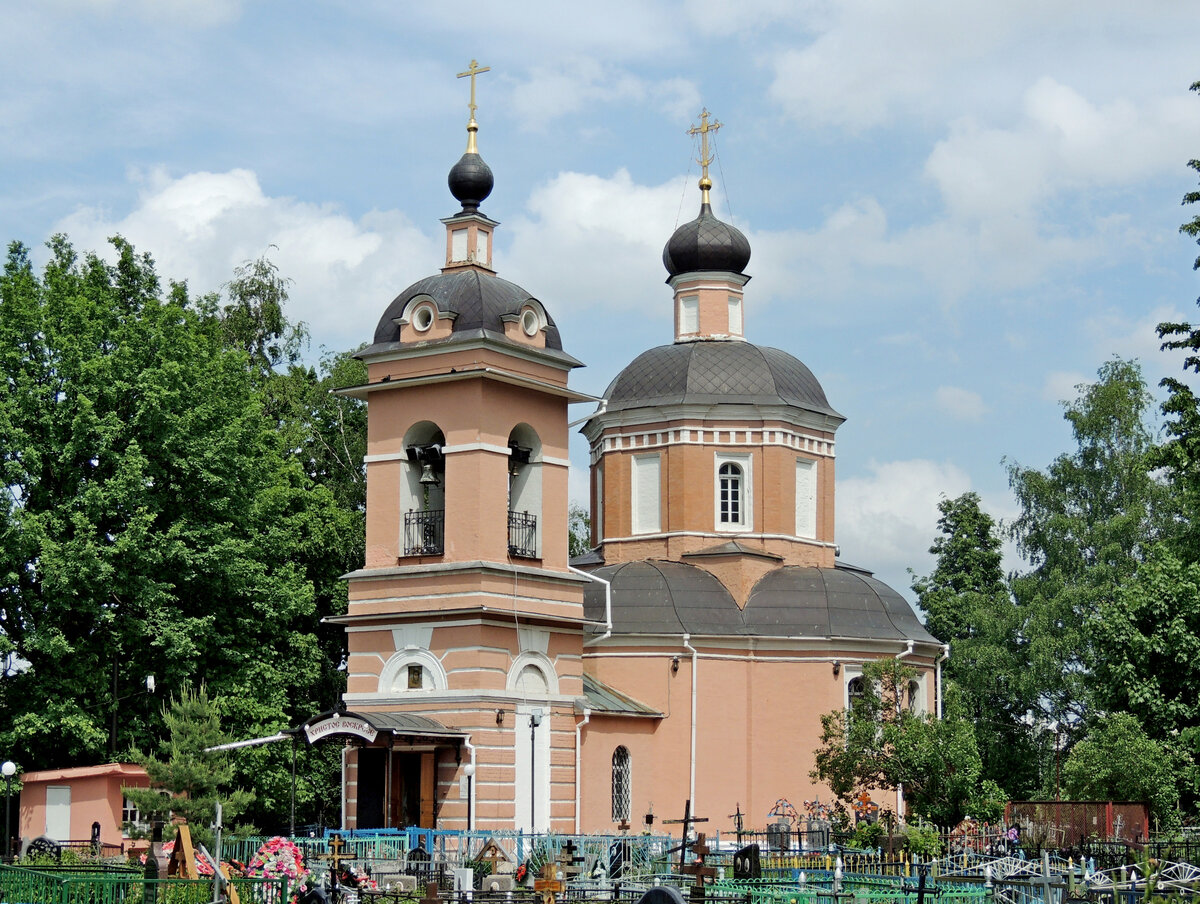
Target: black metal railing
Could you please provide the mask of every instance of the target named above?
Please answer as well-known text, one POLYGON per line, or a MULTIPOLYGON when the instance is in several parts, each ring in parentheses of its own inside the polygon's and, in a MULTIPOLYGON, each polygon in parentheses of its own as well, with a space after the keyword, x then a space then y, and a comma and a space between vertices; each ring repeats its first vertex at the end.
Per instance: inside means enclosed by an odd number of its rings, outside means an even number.
POLYGON ((404 522, 404 556, 427 556, 442 555, 444 550, 444 510, 430 510, 426 511, 410 511, 405 513, 404 522))
POLYGON ((509 555, 513 557, 526 558, 538 558, 537 551, 537 517, 526 512, 520 512, 508 511, 508 533, 509 555))

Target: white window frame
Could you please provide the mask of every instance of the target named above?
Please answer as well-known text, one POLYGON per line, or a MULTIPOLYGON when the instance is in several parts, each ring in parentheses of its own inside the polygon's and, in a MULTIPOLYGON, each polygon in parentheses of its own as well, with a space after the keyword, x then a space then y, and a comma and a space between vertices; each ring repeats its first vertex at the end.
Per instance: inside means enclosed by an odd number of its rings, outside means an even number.
POLYGON ((690 295, 680 297, 679 328, 680 335, 690 335, 699 333, 700 329, 699 304, 699 295, 690 295))
POLYGON ((636 535, 641 534, 652 534, 661 532, 661 455, 657 453, 633 456, 631 467, 631 533, 636 535), (653 511, 648 510, 641 502, 644 494, 648 500, 653 498, 653 511), (653 486, 648 485, 643 489, 643 483, 649 480, 653 473, 653 486))
POLYGON ((467 262, 470 252, 468 241, 468 227, 451 229, 451 262, 467 262))
POLYGON ((750 454, 717 452, 715 456, 714 471, 714 526, 717 531, 749 532, 753 529, 754 521, 752 458, 750 454), (741 469, 741 480, 739 506, 740 521, 736 522, 724 522, 721 518, 721 467, 726 464, 735 465, 741 469))
POLYGON ((739 337, 744 335, 744 329, 742 299, 737 296, 730 295, 728 298, 728 331, 730 335, 739 337))
POLYGON ((817 510, 819 465, 815 459, 797 458, 796 463, 795 530, 797 538, 816 539, 818 530, 817 510))

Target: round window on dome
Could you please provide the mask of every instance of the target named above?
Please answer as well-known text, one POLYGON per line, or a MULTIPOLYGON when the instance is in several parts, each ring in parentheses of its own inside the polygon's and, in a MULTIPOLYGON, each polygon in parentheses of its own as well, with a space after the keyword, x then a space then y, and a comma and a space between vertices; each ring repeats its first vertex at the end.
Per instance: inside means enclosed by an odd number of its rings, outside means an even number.
POLYGON ((521 316, 521 327, 526 335, 532 337, 537 333, 540 328, 540 322, 537 313, 531 309, 526 309, 521 316))
POLYGON ((413 327, 420 332, 425 332, 429 330, 433 324, 434 320, 434 310, 432 306, 428 305, 422 305, 416 309, 413 315, 412 320, 413 327))

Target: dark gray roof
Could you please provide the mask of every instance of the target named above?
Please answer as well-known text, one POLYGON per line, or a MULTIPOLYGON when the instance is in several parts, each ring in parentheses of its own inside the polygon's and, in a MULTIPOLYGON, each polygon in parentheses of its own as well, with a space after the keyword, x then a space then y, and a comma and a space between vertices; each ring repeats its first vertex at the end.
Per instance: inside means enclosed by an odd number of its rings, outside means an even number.
POLYGON ((398 736, 414 737, 455 738, 465 737, 467 733, 461 730, 449 728, 434 718, 411 712, 371 712, 367 713, 355 712, 354 715, 364 719, 379 731, 389 731, 398 736))
POLYGON ((604 392, 608 411, 663 405, 692 404, 732 404, 787 405, 842 418, 829 404, 821 386, 810 370, 794 356, 780 350, 737 340, 703 340, 656 347, 641 354, 622 370, 604 392))
POLYGON ((582 677, 584 694, 589 707, 594 713, 618 715, 630 715, 656 717, 660 717, 664 714, 603 683, 593 676, 585 672, 582 677))
MULTIPOLYGON (((409 286, 390 303, 379 321, 374 337, 375 346, 399 341, 400 327, 394 321, 401 316, 407 304, 418 295, 430 295, 440 312, 456 314, 452 329, 455 334, 477 335, 481 330, 504 336, 503 315, 516 314, 527 301, 536 300, 526 289, 494 275, 474 269, 464 268, 427 277, 409 286)), ((562 350, 558 329, 547 312, 546 345, 547 349, 562 350)), ((370 354, 370 348, 359 354, 370 354)))
MULTIPOLYGON (((937 642, 925 629, 906 600, 885 584, 859 569, 782 566, 767 573, 754 587, 744 610, 740 610, 724 586, 707 571, 696 566, 662 560, 645 560, 602 567, 591 572, 611 583, 613 633, 772 636, 792 636, 937 642)), ((594 581, 585 590, 585 617, 603 623, 605 616, 605 588, 594 581)))
POLYGON ((742 274, 751 257, 751 248, 744 234, 714 216, 708 203, 703 203, 697 218, 677 228, 668 241, 663 252, 663 265, 672 277, 682 273, 702 271, 728 271, 742 274))

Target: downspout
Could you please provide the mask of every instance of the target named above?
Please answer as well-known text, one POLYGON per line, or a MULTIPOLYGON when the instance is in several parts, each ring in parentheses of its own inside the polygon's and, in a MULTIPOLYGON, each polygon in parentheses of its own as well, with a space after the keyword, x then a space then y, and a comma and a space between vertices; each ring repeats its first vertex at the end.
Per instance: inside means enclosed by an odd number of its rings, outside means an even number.
MULTIPOLYGON (((897 783, 896 796, 896 812, 899 818, 903 821, 905 812, 904 805, 904 793, 903 782, 897 783)), ((895 656, 896 661, 901 660, 911 655, 914 649, 914 641, 911 639, 907 641, 906 648, 895 656)), ((899 699, 896 706, 900 706, 899 699)))
MULTIPOLYGON (((697 752, 696 739, 697 705, 697 693, 698 687, 697 674, 698 652, 690 643, 690 634, 685 633, 682 637, 683 646, 691 653, 691 677, 692 681, 691 694, 690 754, 689 781, 689 795, 693 813, 697 812, 697 804, 695 790, 697 752)), ((687 843, 686 837, 683 843, 687 843)))
POLYGON ((581 771, 581 737, 582 729, 590 722, 591 708, 583 707, 583 720, 577 723, 575 731, 575 788, 575 835, 581 834, 581 783, 580 779, 581 771))
POLYGON ((574 573, 604 585, 605 591, 605 620, 606 630, 603 635, 589 642, 594 644, 602 642, 610 637, 612 633, 612 593, 611 582, 596 575, 568 565, 568 569, 574 573))
POLYGON ((935 679, 936 689, 936 718, 940 721, 943 715, 942 706, 942 671, 941 666, 943 662, 949 659, 950 655, 950 644, 945 644, 942 648, 942 653, 936 660, 936 675, 935 679))
MULTIPOLYGON (((466 827, 467 832, 471 832, 475 826, 469 824, 475 821, 475 792, 478 778, 471 778, 468 783, 469 785, 469 798, 470 818, 466 827)), ((469 756, 469 763, 473 766, 477 766, 476 761, 476 750, 469 737, 463 739, 463 744, 467 749, 469 756)), ((479 773, 476 767, 476 776, 479 773)))

